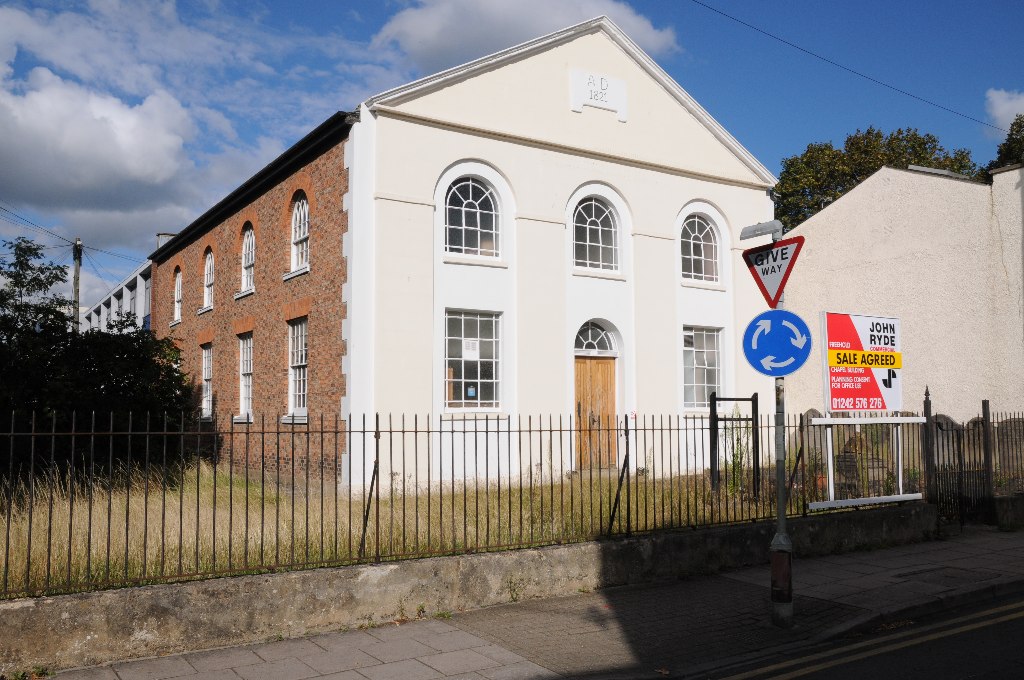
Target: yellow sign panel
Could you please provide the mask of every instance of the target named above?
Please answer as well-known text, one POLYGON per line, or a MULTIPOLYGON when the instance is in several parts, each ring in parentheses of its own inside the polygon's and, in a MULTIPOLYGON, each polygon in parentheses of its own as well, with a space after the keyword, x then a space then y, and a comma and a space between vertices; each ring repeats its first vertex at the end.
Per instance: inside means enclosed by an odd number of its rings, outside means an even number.
POLYGON ((828 350, 828 366, 833 367, 885 368, 898 369, 902 368, 902 352, 879 352, 851 350, 828 350))

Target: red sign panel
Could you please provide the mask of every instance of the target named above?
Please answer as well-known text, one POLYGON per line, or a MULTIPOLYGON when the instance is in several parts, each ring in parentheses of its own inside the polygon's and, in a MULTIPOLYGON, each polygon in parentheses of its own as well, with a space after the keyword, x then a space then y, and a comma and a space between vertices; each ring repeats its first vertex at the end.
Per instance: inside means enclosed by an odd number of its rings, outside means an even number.
POLYGON ((773 310, 777 307, 787 281, 804 242, 804 236, 798 236, 777 241, 771 244, 750 249, 743 252, 745 262, 767 303, 773 310))
POLYGON ((900 344, 900 324, 899 319, 846 314, 824 313, 824 347, 826 410, 831 412, 846 411, 895 411, 901 409, 902 354, 900 344))

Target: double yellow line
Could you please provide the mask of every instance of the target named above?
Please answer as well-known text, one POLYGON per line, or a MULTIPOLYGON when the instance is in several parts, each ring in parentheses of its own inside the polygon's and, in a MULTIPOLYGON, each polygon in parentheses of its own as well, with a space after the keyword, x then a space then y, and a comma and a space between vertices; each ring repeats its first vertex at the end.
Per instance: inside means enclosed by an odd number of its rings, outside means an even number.
POLYGON ((872 639, 790 660, 728 677, 722 680, 746 680, 756 678, 772 678, 776 680, 795 678, 897 650, 1017 619, 1024 618, 1024 601, 1021 601, 910 630, 880 638, 872 639), (871 648, 864 651, 856 652, 865 648, 871 648))

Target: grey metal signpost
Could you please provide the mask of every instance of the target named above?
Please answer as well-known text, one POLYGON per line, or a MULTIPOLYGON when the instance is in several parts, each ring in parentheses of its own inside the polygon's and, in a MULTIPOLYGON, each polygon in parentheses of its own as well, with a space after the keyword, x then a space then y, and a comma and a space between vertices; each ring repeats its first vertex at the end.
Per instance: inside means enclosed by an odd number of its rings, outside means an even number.
MULTIPOLYGON (((783 377, 775 377, 775 425, 777 529, 770 546, 772 620, 774 625, 787 628, 793 625, 792 578, 792 542, 786 533, 786 483, 785 460, 785 390, 783 377)), ((749 226, 742 230, 740 238, 744 240, 771 234, 773 244, 780 240, 784 226, 777 219, 749 226)), ((780 292, 776 309, 783 308, 783 296, 780 292)))

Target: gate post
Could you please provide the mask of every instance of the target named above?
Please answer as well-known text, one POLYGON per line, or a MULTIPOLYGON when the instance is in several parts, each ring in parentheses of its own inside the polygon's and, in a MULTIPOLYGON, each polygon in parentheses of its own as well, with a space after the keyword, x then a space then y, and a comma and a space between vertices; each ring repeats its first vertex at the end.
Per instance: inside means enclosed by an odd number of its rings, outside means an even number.
POLYGON ((994 502, 995 491, 994 484, 994 457, 992 435, 992 424, 989 400, 985 399, 982 403, 982 413, 983 423, 982 440, 984 460, 984 476, 986 498, 984 504, 987 523, 995 523, 994 502))
POLYGON ((758 393, 754 392, 751 397, 752 439, 753 487, 754 499, 759 498, 761 482, 761 463, 759 447, 759 424, 758 401, 758 393))
POLYGON ((709 394, 710 426, 710 450, 711 454, 710 463, 710 468, 711 486, 713 490, 718 491, 720 480, 719 451, 718 438, 718 431, 717 396, 715 392, 709 394))
POLYGON ((925 419, 923 435, 923 445, 925 461, 925 470, 928 504, 938 504, 938 490, 935 454, 934 421, 929 390, 926 385, 924 404, 924 415, 925 419))

